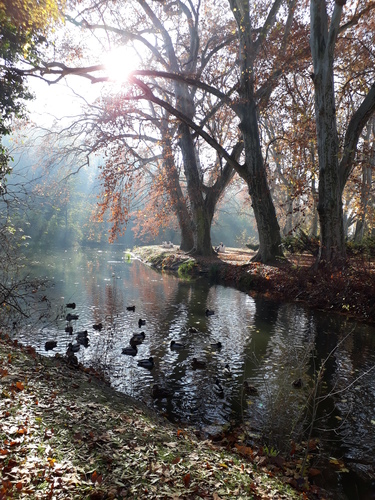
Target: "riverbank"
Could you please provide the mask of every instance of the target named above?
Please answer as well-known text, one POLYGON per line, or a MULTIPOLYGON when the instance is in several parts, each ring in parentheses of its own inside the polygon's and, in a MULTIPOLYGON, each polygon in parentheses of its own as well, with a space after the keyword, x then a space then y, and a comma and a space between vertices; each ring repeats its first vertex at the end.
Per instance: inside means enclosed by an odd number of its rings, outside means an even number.
POLYGON ((138 499, 183 499, 204 498, 218 500, 226 498, 280 499, 325 498, 317 487, 311 485, 283 460, 227 439, 217 443, 199 439, 188 430, 176 427, 130 398, 112 389, 96 374, 87 369, 72 367, 62 357, 48 358, 38 355, 34 349, 19 345, 1 332, 0 339, 0 419, 1 424, 0 471, 2 482, 0 486, 0 499, 87 499, 96 500, 129 498, 138 499), (299 492, 289 485, 299 486, 299 492))
POLYGON ((189 276, 206 276, 227 285, 231 285, 251 295, 262 294, 272 299, 290 302, 298 302, 313 308, 342 314, 362 322, 375 323, 375 262, 362 256, 350 259, 346 268, 333 271, 329 269, 313 269, 314 258, 309 255, 289 255, 274 266, 250 262, 254 252, 247 250, 227 248, 225 253, 220 253, 212 257, 194 257, 178 250, 178 246, 168 250, 157 245, 134 248, 133 252, 139 259, 157 269, 179 273, 189 276))

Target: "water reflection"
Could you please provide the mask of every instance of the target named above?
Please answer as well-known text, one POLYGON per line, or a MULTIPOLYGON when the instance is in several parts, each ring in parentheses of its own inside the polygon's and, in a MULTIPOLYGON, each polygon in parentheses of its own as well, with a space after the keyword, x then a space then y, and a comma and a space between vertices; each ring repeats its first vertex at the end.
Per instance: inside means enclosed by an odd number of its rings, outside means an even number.
POLYGON ((35 262, 30 270, 33 274, 53 277, 56 285, 47 293, 52 305, 52 320, 37 328, 22 328, 17 337, 46 355, 63 354, 74 337, 65 332, 65 303, 76 302, 79 319, 71 322, 75 331, 88 329, 89 345, 80 349, 77 356, 82 363, 99 367, 107 373, 114 387, 143 401, 169 416, 171 420, 192 423, 197 426, 209 424, 224 424, 231 420, 250 422, 252 428, 263 434, 263 438, 279 449, 287 449, 292 439, 312 426, 331 445, 368 472, 372 471, 375 448, 375 388, 373 367, 375 362, 375 333, 373 328, 348 322, 338 317, 309 311, 296 305, 278 304, 262 299, 256 300, 234 289, 202 282, 194 283, 181 281, 173 276, 157 273, 139 262, 124 260, 124 254, 115 250, 107 251, 86 250, 46 256, 42 263, 35 262), (313 423, 311 419, 314 408, 309 397, 314 389, 314 375, 324 360, 324 383, 320 384, 318 394, 318 411, 313 423), (134 357, 121 354, 133 334, 145 331, 145 340, 138 347, 138 354, 134 357), (174 396, 154 400, 150 394, 153 384, 168 388, 174 396), (148 370, 137 366, 137 360, 150 356, 155 360, 154 370, 148 370), (244 379, 257 388, 259 394, 247 395, 242 391, 244 379), (207 364, 207 369, 193 369, 192 358, 202 359, 207 364), (47 340, 57 340, 57 348, 45 353, 44 346, 47 340), (213 391, 216 377, 220 379, 224 392, 223 396, 213 391), (186 344, 186 349, 170 350, 171 340, 186 344), (232 376, 227 378, 223 372, 226 363, 230 365, 232 376), (103 331, 94 331, 92 325, 102 322, 103 331), (139 329, 138 318, 146 318, 146 324, 139 329), (205 313, 207 308, 215 310, 215 314, 207 317, 205 313), (215 349, 210 345, 220 341, 222 349, 215 349), (294 381, 300 379, 302 387, 295 387, 294 381), (135 305, 135 312, 127 310, 128 305, 135 305))

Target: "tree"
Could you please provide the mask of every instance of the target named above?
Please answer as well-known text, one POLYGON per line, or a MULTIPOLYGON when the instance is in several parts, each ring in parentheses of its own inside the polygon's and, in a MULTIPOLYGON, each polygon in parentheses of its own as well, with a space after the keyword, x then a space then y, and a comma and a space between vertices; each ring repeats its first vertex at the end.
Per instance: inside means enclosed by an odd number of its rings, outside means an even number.
MULTIPOLYGON (((220 11, 217 3, 210 9, 211 3, 204 4, 206 18, 202 24, 206 38, 200 39, 198 33, 201 4, 179 2, 164 6, 154 3, 153 8, 144 0, 137 0, 132 5, 138 19, 128 14, 128 26, 109 26, 106 11, 101 24, 92 23, 86 19, 90 11, 89 7, 83 11, 84 20, 79 21, 79 15, 73 22, 86 29, 103 30, 127 40, 141 42, 155 55, 154 64, 156 69, 135 71, 129 79, 135 90, 128 93, 136 100, 146 100, 156 106, 162 107, 181 122, 179 130, 181 150, 184 158, 184 165, 197 239, 208 238, 210 217, 206 217, 204 203, 205 194, 201 190, 194 149, 194 140, 200 136, 230 168, 234 168, 248 184, 259 232, 260 248, 256 260, 269 261, 281 254, 280 233, 268 185, 262 154, 257 121, 257 107, 266 103, 281 74, 294 12, 294 2, 290 2, 286 24, 283 20, 286 12, 281 11, 282 0, 256 8, 250 15, 248 1, 240 1, 220 4, 220 11), (197 116, 192 107, 193 99, 207 100, 207 95, 214 99, 212 114, 224 108, 229 115, 237 114, 240 122, 239 130, 244 140, 245 164, 241 165, 211 134, 204 116, 197 116), (165 99, 165 94, 159 90, 161 79, 173 81, 174 102, 165 99), (267 66, 268 72, 259 71, 262 50, 274 65, 267 66), (235 38, 232 33, 235 27, 230 17, 230 11, 234 16, 237 26, 238 48, 233 45, 235 38), (169 19, 173 18, 175 25, 171 36, 163 24, 163 17, 169 27, 169 19), (141 33, 152 32, 153 43, 141 33), (234 68, 238 73, 227 72, 225 68, 234 68), (176 50, 173 45, 177 39, 176 50)), ((57 80, 69 74, 81 75, 93 81, 103 81, 107 78, 99 75, 95 78, 94 73, 103 70, 103 65, 94 65, 84 68, 73 68, 52 60, 30 72, 40 71, 42 76, 55 75, 57 80)), ((295 46, 289 55, 289 61, 294 61, 297 51, 295 46)), ((202 243, 203 252, 207 251, 209 240, 202 243)), ((118 10, 115 19, 122 21, 118 10)))
MULTIPOLYGON (((0 138, 10 134, 13 119, 25 116, 25 100, 29 100, 33 97, 28 90, 25 76, 19 67, 25 61, 33 65, 39 64, 40 49, 47 43, 45 36, 50 28, 51 22, 55 22, 60 18, 58 1, 50 0, 46 2, 14 0, 6 0, 0 4, 0 138)), ((0 190, 4 189, 4 177, 10 173, 8 164, 10 159, 7 149, 0 144, 0 190)))
MULTIPOLYGON (((346 257, 342 200, 343 190, 351 172, 358 142, 362 129, 375 111, 375 85, 374 74, 368 71, 362 80, 362 92, 365 96, 360 103, 348 122, 342 146, 340 147, 337 125, 337 115, 335 98, 336 92, 334 77, 335 51, 337 45, 339 34, 365 21, 370 22, 373 17, 372 11, 375 7, 374 2, 362 2, 358 4, 357 9, 347 22, 340 27, 345 0, 336 0, 332 9, 330 19, 328 13, 328 3, 324 0, 311 0, 310 7, 310 20, 311 32, 310 43, 314 69, 313 78, 315 93, 315 113, 318 149, 319 167, 319 198, 318 209, 320 225, 321 250, 319 261, 335 265, 343 263, 346 257)), ((362 46, 370 40, 362 39, 362 46)), ((351 51, 352 58, 358 56, 351 51)))

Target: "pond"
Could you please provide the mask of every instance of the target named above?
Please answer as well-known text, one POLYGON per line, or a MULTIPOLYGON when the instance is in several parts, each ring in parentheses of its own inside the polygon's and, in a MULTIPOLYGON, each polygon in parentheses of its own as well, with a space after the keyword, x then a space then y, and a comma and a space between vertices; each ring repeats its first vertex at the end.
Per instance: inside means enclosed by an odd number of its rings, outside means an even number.
POLYGON ((291 443, 312 428, 312 436, 319 437, 319 447, 343 461, 350 472, 337 475, 346 492, 346 498, 365 498, 361 491, 371 491, 371 485, 363 486, 360 477, 374 478, 375 430, 375 328, 331 314, 313 311, 295 304, 277 303, 262 298, 254 299, 239 290, 202 280, 188 282, 168 274, 157 272, 126 254, 121 248, 115 247, 108 250, 85 249, 56 252, 33 261, 29 271, 31 275, 48 277, 55 285, 38 294, 50 305, 49 316, 42 324, 22 326, 16 334, 19 341, 33 346, 44 355, 65 354, 69 343, 75 343, 76 332, 88 330, 88 344, 82 345, 76 355, 80 362, 101 369, 108 377, 113 387, 153 407, 173 421, 182 424, 190 424, 208 433, 228 423, 244 423, 272 449, 286 451, 294 447, 291 443), (145 336, 134 357, 122 353, 132 336, 143 331, 145 336), (152 398, 152 388, 155 383, 169 391, 167 397, 152 398), (138 366, 138 361, 152 356, 155 367, 148 369, 138 366), (53 350, 45 351, 45 342, 55 340, 58 344, 53 350), (193 357, 205 363, 205 368, 192 366, 193 357), (68 312, 79 315, 77 320, 65 321, 68 312), (171 341, 184 344, 179 350, 171 348, 171 341), (67 325, 73 326, 73 336, 65 331, 67 325), (66 308, 66 303, 77 303, 74 310, 66 308), (253 388, 245 392, 244 380, 253 388), (206 315, 206 309, 215 311, 213 315, 206 315), (100 322, 103 327, 100 331, 94 329, 100 322), (139 318, 146 320, 139 328, 139 318), (217 380, 223 390, 217 389, 217 380), (317 383, 319 370, 322 376, 317 383))

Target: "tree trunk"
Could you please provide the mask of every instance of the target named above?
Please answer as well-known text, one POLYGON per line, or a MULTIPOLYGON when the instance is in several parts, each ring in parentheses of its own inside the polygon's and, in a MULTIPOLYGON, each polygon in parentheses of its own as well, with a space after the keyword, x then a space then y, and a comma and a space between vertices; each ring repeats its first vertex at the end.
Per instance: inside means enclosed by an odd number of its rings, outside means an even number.
POLYGON ((259 238, 259 249, 253 260, 265 263, 274 261, 277 257, 282 255, 280 228, 277 219, 267 179, 266 171, 262 155, 259 135, 255 101, 252 95, 252 83, 250 77, 247 82, 247 97, 245 103, 239 107, 239 115, 241 120, 240 127, 243 135, 246 167, 246 172, 244 177, 248 186, 258 230, 259 238))
POLYGON ((190 212, 186 203, 186 199, 181 188, 179 176, 174 160, 172 152, 172 145, 167 131, 164 131, 163 154, 165 168, 167 169, 165 177, 165 186, 168 193, 176 215, 178 220, 181 236, 180 250, 189 252, 194 248, 194 239, 193 226, 190 212))
POLYGON ((207 213, 204 200, 202 186, 198 168, 194 144, 189 127, 184 124, 180 124, 180 145, 183 158, 184 170, 187 182, 187 187, 189 196, 192 215, 194 243, 194 250, 196 254, 204 256, 211 256, 213 252, 210 233, 211 227, 212 215, 207 213))
MULTIPOLYGON (((233 108, 240 119, 240 129, 243 135, 245 158, 245 165, 237 172, 246 181, 251 199, 259 236, 259 249, 253 260, 266 263, 275 261, 277 257, 282 256, 281 238, 280 230, 267 179, 266 170, 262 156, 257 113, 257 105, 254 93, 255 77, 255 67, 254 62, 262 45, 262 41, 275 21, 277 13, 281 5, 281 0, 274 0, 269 12, 265 25, 260 31, 261 35, 257 39, 252 27, 248 0, 228 0, 236 22, 239 42, 239 59, 240 83, 238 87, 239 103, 233 108)), ((268 93, 272 90, 271 82, 268 87, 268 93)))
POLYGON ((310 43, 314 66, 315 110, 319 165, 319 200, 317 209, 319 214, 321 247, 318 259, 322 262, 333 264, 339 264, 345 261, 346 255, 343 221, 342 202, 342 195, 343 187, 340 182, 338 156, 338 140, 335 103, 333 66, 334 54, 334 49, 342 8, 336 2, 331 22, 330 31, 328 33, 328 16, 326 10, 325 0, 311 0, 311 34, 310 43))
MULTIPOLYGON (((364 236, 366 225, 366 218, 372 183, 372 171, 375 166, 375 142, 373 141, 372 147, 369 147, 370 158, 369 159, 370 167, 364 164, 362 167, 362 173, 361 196, 360 202, 361 212, 357 221, 354 238, 354 242, 361 242, 364 236)), ((370 123, 367 129, 365 140, 369 145, 371 133, 375 133, 375 117, 370 123)), ((366 159, 364 159, 365 163, 366 159)))
POLYGON ((293 200, 289 193, 287 188, 286 195, 286 199, 285 204, 286 208, 285 219, 285 224, 282 232, 284 237, 285 236, 291 236, 293 232, 294 227, 293 222, 293 200))

